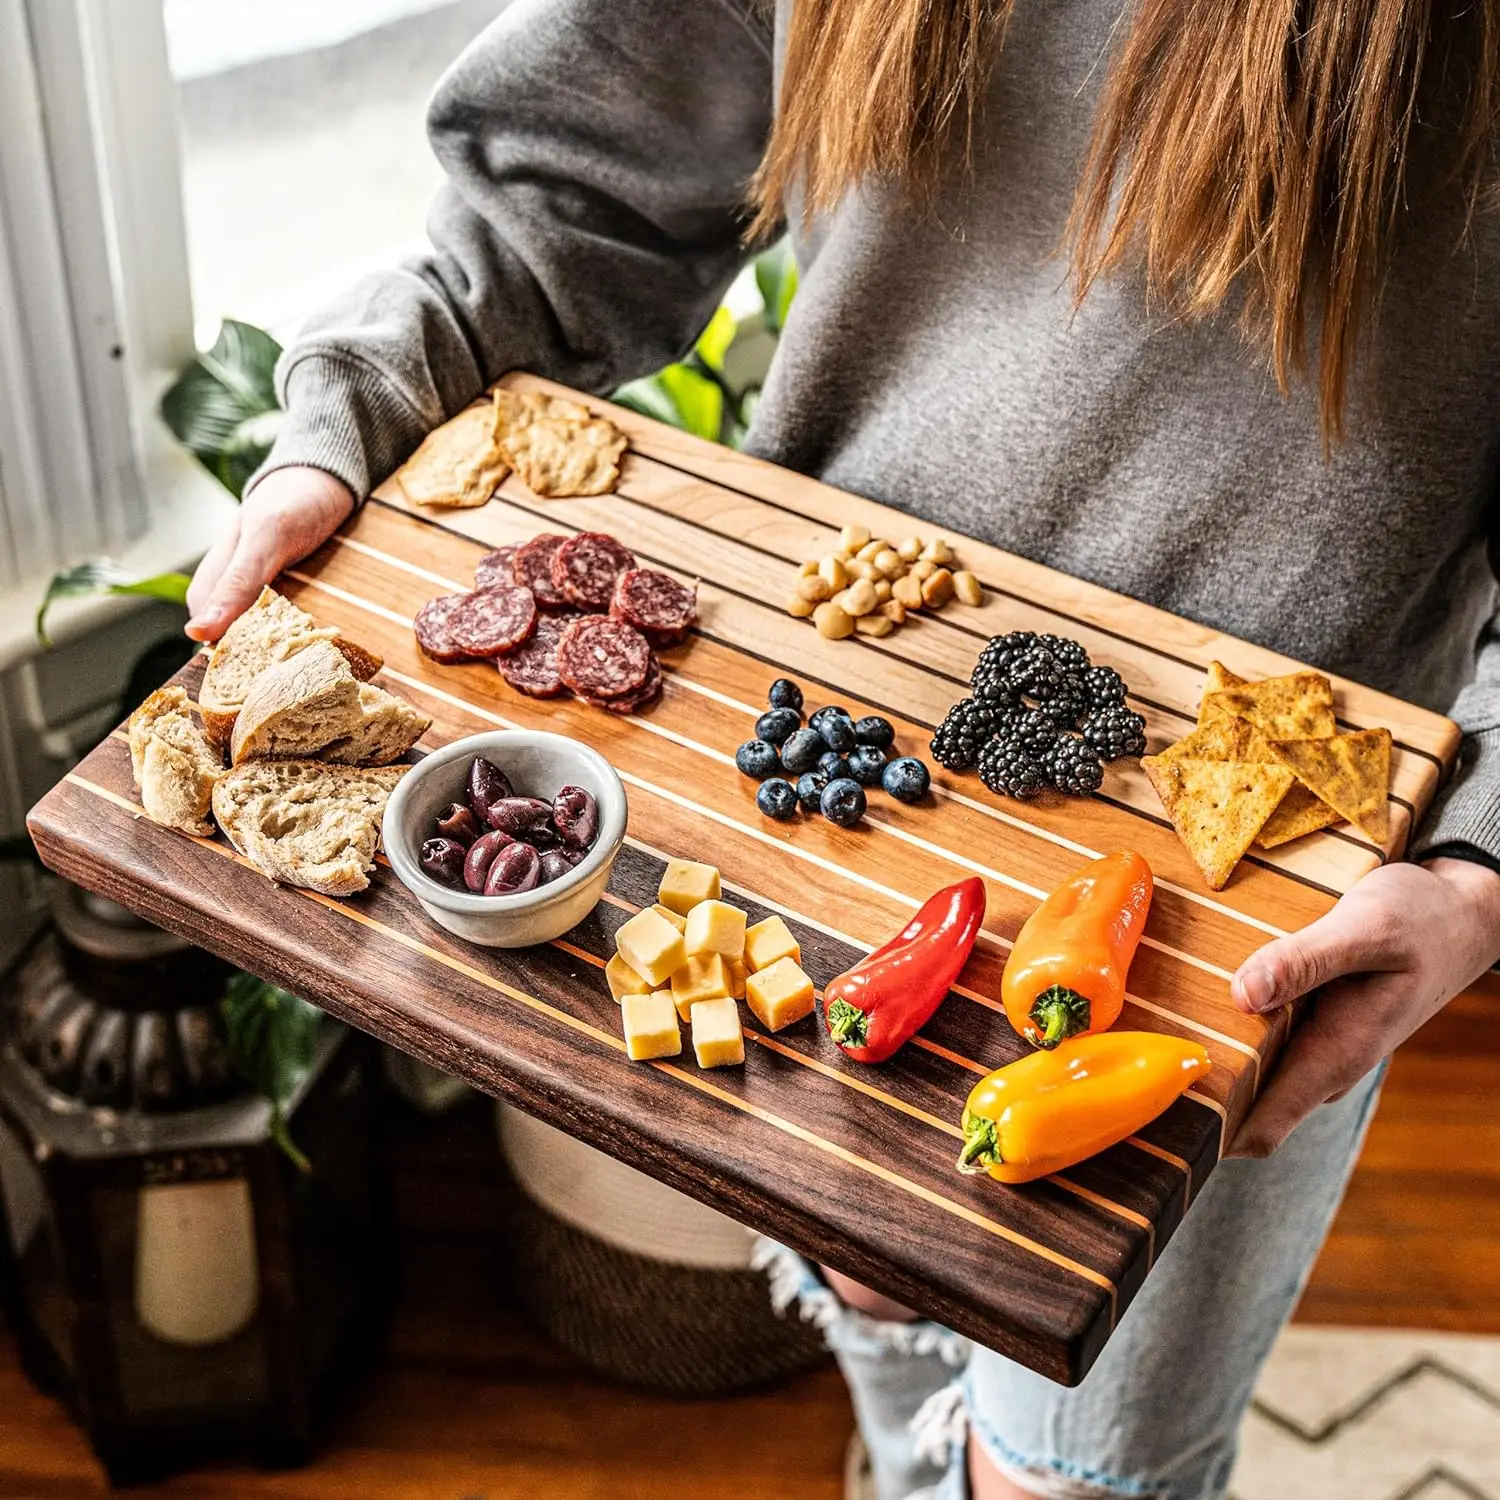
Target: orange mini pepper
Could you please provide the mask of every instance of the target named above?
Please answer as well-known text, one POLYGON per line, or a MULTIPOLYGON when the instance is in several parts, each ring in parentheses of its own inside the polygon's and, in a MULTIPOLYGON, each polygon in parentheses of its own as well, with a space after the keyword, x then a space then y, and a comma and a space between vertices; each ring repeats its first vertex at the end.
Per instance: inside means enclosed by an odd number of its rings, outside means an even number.
POLYGON ((1002 1001, 1012 1027, 1039 1047, 1050 1048, 1069 1037, 1106 1030, 1119 1017, 1125 996, 1127 975, 1144 929, 1153 893, 1153 875, 1145 859, 1134 851, 1121 851, 1093 860, 1060 885, 1025 922, 1007 961, 1002 978, 1002 1001))
POLYGON ((1025 1183, 1071 1166, 1128 1137, 1162 1112, 1211 1066, 1208 1054, 1202 1045, 1157 1033, 1112 1032, 1075 1038, 1049 1051, 1032 1053, 987 1075, 970 1093, 961 1119, 965 1145, 956 1165, 966 1175, 984 1174, 1006 1183, 1025 1183))

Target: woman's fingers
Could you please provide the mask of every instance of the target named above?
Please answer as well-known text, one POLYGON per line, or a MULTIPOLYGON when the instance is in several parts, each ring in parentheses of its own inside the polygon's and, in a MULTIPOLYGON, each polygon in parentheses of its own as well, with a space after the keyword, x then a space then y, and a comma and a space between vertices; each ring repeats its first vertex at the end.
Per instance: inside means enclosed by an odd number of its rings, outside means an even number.
POLYGON ((187 603, 190 613, 187 633, 195 639, 202 640, 208 638, 201 633, 200 619, 213 596, 215 588, 233 554, 238 541, 242 517, 236 512, 228 526, 205 555, 195 571, 187 593, 187 603))

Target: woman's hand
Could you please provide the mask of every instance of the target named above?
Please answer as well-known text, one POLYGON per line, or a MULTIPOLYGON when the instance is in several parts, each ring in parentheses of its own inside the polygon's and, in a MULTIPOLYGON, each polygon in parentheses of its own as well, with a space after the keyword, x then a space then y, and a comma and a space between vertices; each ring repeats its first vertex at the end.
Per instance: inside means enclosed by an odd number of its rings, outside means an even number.
POLYGON ((256 484, 243 501, 234 523, 200 562, 186 596, 191 616, 186 629, 190 638, 214 642, 284 568, 313 551, 332 534, 353 509, 356 498, 343 483, 325 471, 309 467, 289 467, 272 471, 256 484))
POLYGON ((1262 947, 1242 964, 1231 985, 1231 996, 1244 1011, 1270 1012, 1316 990, 1306 1017, 1293 1032, 1282 1057, 1231 1146, 1230 1156, 1267 1157, 1317 1106, 1341 1096, 1500 956, 1500 874, 1465 860, 1437 858, 1423 865, 1400 863, 1381 867, 1360 880, 1329 913, 1305 928, 1262 947))

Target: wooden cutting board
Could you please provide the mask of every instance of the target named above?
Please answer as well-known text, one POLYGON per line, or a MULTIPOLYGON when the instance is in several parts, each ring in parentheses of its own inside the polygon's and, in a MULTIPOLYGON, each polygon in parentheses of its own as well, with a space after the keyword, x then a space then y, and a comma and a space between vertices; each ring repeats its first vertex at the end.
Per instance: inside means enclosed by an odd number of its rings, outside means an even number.
MULTIPOLYGON (((415 514, 389 482, 333 541, 279 583, 303 607, 385 657, 384 681, 434 717, 426 746, 495 727, 552 728, 593 744, 621 771, 630 799, 629 837, 604 904, 564 941, 512 954, 470 947, 435 927, 383 865, 370 892, 344 903, 270 884, 221 841, 192 841, 140 819, 122 734, 109 738, 33 810, 31 832, 49 865, 344 1018, 1064 1383, 1089 1369, 1241 1120, 1290 1023, 1241 1015, 1226 995, 1231 972, 1259 944, 1318 917, 1360 875, 1396 854, 1458 752, 1459 732, 1449 720, 1350 682, 1334 681, 1341 722, 1393 730, 1392 840, 1384 851, 1345 828, 1247 859, 1223 893, 1208 893, 1134 762, 1110 768, 1098 797, 1018 803, 991 797, 974 776, 936 772, 931 804, 908 808, 877 792, 863 826, 842 831, 816 816, 781 825, 763 817, 732 761, 778 675, 794 675, 812 707, 832 701, 892 718, 900 751, 921 755, 988 636, 1023 627, 1070 636, 1124 675, 1157 750, 1190 727, 1211 658, 1252 679, 1295 668, 1288 659, 972 541, 952 539, 987 591, 982 608, 951 607, 883 638, 830 642, 782 611, 800 560, 828 551, 846 521, 895 539, 921 528, 899 513, 592 400, 630 436, 619 493, 595 499, 540 500, 513 476, 481 510, 415 514), (819 986, 891 935, 932 891, 970 873, 987 882, 987 927, 960 985, 916 1043, 879 1069, 848 1062, 816 1019, 770 1038, 749 1025, 745 1068, 700 1072, 690 1057, 647 1065, 628 1062, 601 969, 619 923, 653 897, 665 855, 711 860, 752 919, 780 911, 801 940, 807 969, 819 986), (1140 849, 1157 873, 1157 895, 1121 1026, 1185 1034, 1209 1047, 1212 1075, 1137 1137, 1062 1175, 1013 1189, 955 1172, 961 1104, 977 1076, 1025 1051, 995 999, 1008 944, 1043 895, 1086 858, 1124 845, 1140 849), (609 530, 648 564, 700 581, 701 624, 689 642, 666 653, 666 693, 648 712, 621 718, 571 700, 540 702, 514 694, 490 665, 438 667, 416 649, 409 621, 429 596, 468 587, 483 552, 542 531, 609 530)), ((508 385, 551 392, 562 388, 519 374, 508 385)), ((191 692, 202 676, 196 662, 181 677, 191 692)))

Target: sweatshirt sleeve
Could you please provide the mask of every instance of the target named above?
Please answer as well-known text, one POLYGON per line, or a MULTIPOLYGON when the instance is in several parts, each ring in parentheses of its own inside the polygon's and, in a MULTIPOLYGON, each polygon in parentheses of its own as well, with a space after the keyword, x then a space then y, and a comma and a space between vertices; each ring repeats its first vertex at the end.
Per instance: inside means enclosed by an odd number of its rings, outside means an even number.
POLYGON ((770 128, 773 85, 771 39, 753 0, 515 0, 441 79, 428 112, 429 139, 447 178, 428 219, 430 252, 364 278, 309 320, 278 366, 276 385, 287 415, 281 434, 256 479, 275 468, 305 464, 327 470, 363 497, 435 427, 510 368, 523 368, 599 394, 681 357, 692 346, 743 262, 744 193, 770 128))

